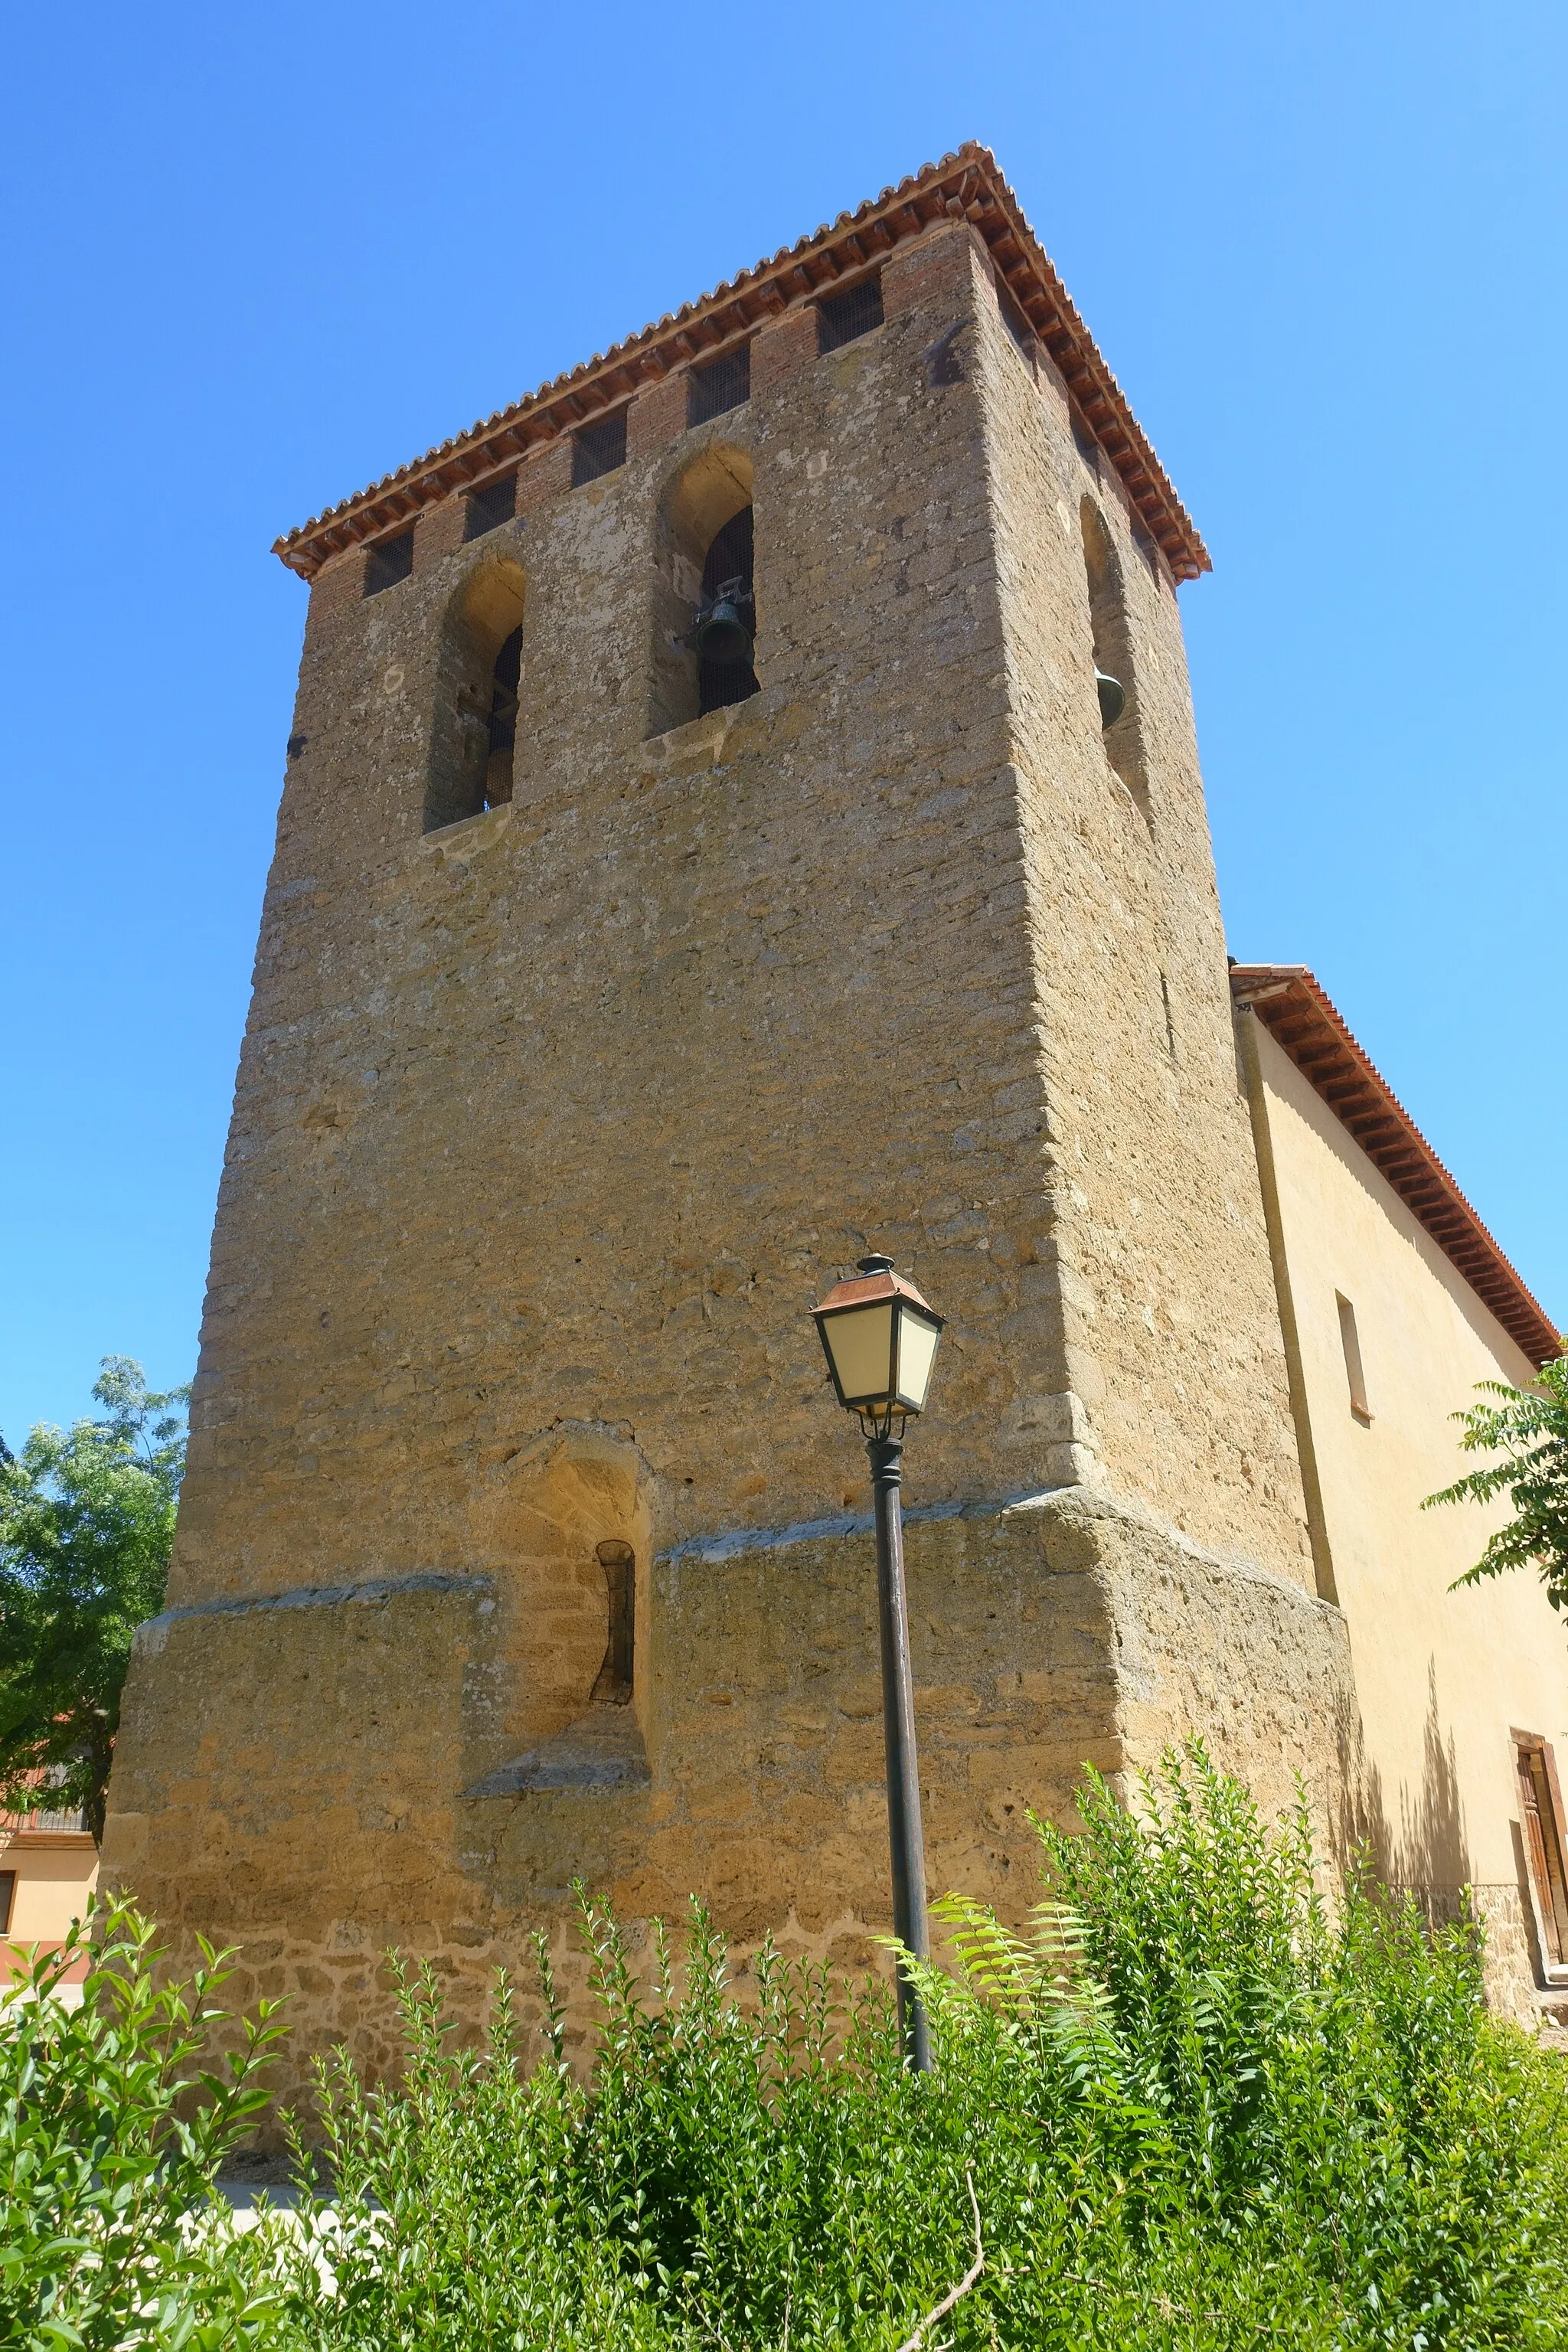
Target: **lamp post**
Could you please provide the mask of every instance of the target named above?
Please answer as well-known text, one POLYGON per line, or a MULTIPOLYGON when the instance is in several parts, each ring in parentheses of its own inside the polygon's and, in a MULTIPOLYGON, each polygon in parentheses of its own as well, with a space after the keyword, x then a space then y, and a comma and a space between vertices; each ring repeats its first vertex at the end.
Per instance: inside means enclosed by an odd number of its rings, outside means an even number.
MULTIPOLYGON (((858 1414, 871 1465, 876 1538, 889 1833, 895 1933, 905 1949, 921 1960, 929 1955, 923 1849, 902 1548, 900 1494, 903 1429, 907 1417, 923 1410, 943 1321, 884 1255, 869 1255, 858 1261, 858 1277, 836 1285, 814 1313, 839 1404, 858 1414)), ((927 2073, 931 2063, 928 2026, 919 1990, 900 1962, 897 1988, 900 2035, 911 2071, 927 2073)))

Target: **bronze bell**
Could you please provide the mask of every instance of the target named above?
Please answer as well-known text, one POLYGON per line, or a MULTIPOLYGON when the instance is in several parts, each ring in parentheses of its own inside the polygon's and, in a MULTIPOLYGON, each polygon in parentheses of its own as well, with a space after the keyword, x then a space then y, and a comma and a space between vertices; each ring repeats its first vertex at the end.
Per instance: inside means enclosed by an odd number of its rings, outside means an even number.
POLYGON ((707 613, 701 613, 687 641, 701 660, 727 667, 751 662, 753 650, 753 637, 742 614, 742 606, 750 606, 751 600, 742 578, 722 583, 714 594, 714 601, 707 613))
POLYGON ((1114 725, 1123 714, 1126 705, 1126 694, 1123 686, 1117 678, 1103 672, 1096 666, 1094 674, 1103 730, 1114 725))

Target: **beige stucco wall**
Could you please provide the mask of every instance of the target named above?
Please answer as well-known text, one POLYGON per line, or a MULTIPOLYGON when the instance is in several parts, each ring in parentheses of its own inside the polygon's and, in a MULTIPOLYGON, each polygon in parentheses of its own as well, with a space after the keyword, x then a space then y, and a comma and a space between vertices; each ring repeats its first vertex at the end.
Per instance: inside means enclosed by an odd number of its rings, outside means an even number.
POLYGON ((1475 1560, 1496 1517, 1473 1507, 1423 1513, 1420 1502, 1467 1468, 1451 1414, 1474 1402, 1474 1384, 1488 1378, 1526 1383, 1533 1368, 1261 1023, 1241 1016, 1260 1079, 1310 1432, 1332 1586, 1348 1622, 1361 1727, 1346 1727, 1347 1823, 1370 1839, 1385 1874, 1442 1896, 1468 1882, 1487 1890, 1501 1943, 1507 1913, 1524 1897, 1510 1726, 1540 1731, 1568 1753, 1568 1626, 1551 1611, 1536 1580, 1518 1575, 1455 1592, 1448 1588, 1475 1560), (1352 1411, 1336 1293, 1353 1305, 1372 1419, 1365 1423, 1352 1411))
MULTIPOLYGON (((82 1918, 98 1881, 98 1853, 90 1840, 54 1840, 0 1833, 0 1871, 15 1871, 16 1879, 7 1940, 12 1946, 63 1942, 72 1920, 82 1918)), ((8 1971, 9 1958, 0 1947, 0 1978, 8 1971)))

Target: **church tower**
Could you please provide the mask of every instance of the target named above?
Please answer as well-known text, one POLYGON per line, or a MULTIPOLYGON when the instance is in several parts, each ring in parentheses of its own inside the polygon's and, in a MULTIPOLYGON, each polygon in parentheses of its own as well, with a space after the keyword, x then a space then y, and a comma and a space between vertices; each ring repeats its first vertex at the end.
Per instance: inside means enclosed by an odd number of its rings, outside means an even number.
POLYGON ((1348 1669, 1339 1612, 1316 1589, 1197 760, 1176 590, 1208 562, 1193 526, 989 153, 971 146, 452 441, 279 542, 311 590, 299 692, 216 1234, 169 1607, 139 1638, 111 1796, 108 1865, 169 1927, 246 1945, 240 1990, 293 1990, 299 2043, 348 2036, 373 2063, 385 2043, 377 1958, 392 1943, 435 1956, 468 2007, 535 1926, 563 1938, 579 1877, 636 1923, 702 1894, 729 1931, 860 1960, 889 1917, 872 1548, 859 1438, 827 1391, 808 1308, 865 1249, 886 1250, 948 1320, 932 1401, 906 1454, 909 1576, 930 1878, 1021 1910, 1037 1894, 1028 1806, 1065 1811, 1082 1759, 1119 1773, 1192 1727, 1268 1796, 1325 1769, 1348 1669))

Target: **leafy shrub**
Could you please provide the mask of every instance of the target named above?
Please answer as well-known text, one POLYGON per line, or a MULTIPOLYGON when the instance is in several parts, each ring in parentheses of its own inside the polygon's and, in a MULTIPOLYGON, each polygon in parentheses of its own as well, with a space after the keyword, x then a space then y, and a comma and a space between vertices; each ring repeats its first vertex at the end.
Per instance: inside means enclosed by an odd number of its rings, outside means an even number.
POLYGON ((0 2343, 27 2352, 63 2352, 63 2347, 189 2347, 189 2352, 272 2343, 285 2316, 264 2239, 240 2245, 211 2196, 219 2165, 266 2097, 256 2077, 279 2031, 266 2010, 244 2027, 241 2051, 220 2070, 195 2064, 224 2014, 210 2000, 226 1979, 223 1960, 203 1947, 205 1965, 189 1984, 160 1983, 153 1928, 126 1904, 114 1899, 98 1906, 58 1952, 41 1954, 0 2000, 0 2343), (68 1969, 87 1952, 92 1957, 77 2008, 62 1999, 68 1969))
POLYGON ((462 2049, 428 1970, 401 1981, 408 2065, 399 2088, 365 2089, 342 2055, 320 2074, 334 2202, 306 2210, 307 2242, 332 2276, 300 2260, 293 2310, 308 2342, 322 2347, 894 2347, 971 2272, 977 2213, 984 2266, 933 2333, 952 2347, 1559 2347, 1568 2340, 1568 2173, 1557 2146, 1563 2093, 1557 2065, 1482 2013, 1479 1932, 1468 1921, 1429 1936, 1415 1911, 1356 1886, 1331 1919, 1315 1891, 1304 1818, 1268 1835, 1247 1796, 1195 1748, 1167 1764, 1131 1814, 1091 1774, 1076 1839, 1041 1825, 1053 1895, 1020 1939, 978 1906, 949 1901, 952 1972, 925 1971, 940 2068, 924 2081, 904 2074, 883 1989, 836 1995, 822 1971, 764 1950, 740 2000, 720 1940, 694 1906, 679 1981, 662 1939, 649 1991, 638 1991, 613 1919, 592 1905, 583 1914, 603 2028, 588 2081, 574 2078, 542 1948, 551 2050, 525 2074, 504 1983, 482 2050, 462 2049))
POLYGON ((886 1988, 837 1986, 819 1967, 765 1951, 731 1983, 722 1943, 694 1905, 679 1964, 661 1930, 644 1987, 603 1906, 582 1906, 600 2032, 585 2079, 574 2071, 542 1945, 545 2054, 527 2068, 510 1989, 500 1979, 483 2046, 465 2047, 430 1969, 399 1973, 405 2061, 396 2085, 367 2085, 342 2052, 319 2068, 318 2158, 328 2189, 306 2193, 295 2223, 242 2240, 200 2213, 218 2156, 258 2096, 252 2077, 274 2027, 264 2015, 228 2074, 189 2074, 217 1963, 187 1996, 153 1992, 149 1930, 118 1912, 81 2019, 5 2011, 6 2170, 0 2181, 0 2243, 21 2248, 6 2276, 6 2344, 272 2346, 292 2352, 1544 2352, 1568 2345, 1568 2188, 1562 2063, 1484 2015, 1475 1924, 1428 1932, 1415 1909, 1358 1885, 1331 1911, 1316 1893, 1304 1817, 1267 1832, 1247 1797, 1195 1748, 1168 1761, 1131 1813, 1090 1774, 1076 1838, 1040 1825, 1050 1895, 1018 1937, 982 1906, 949 1898, 947 1967, 924 1970, 939 2068, 923 2080, 904 2072, 886 1988), (179 2084, 195 2079, 194 2121, 175 2117, 179 2084))

